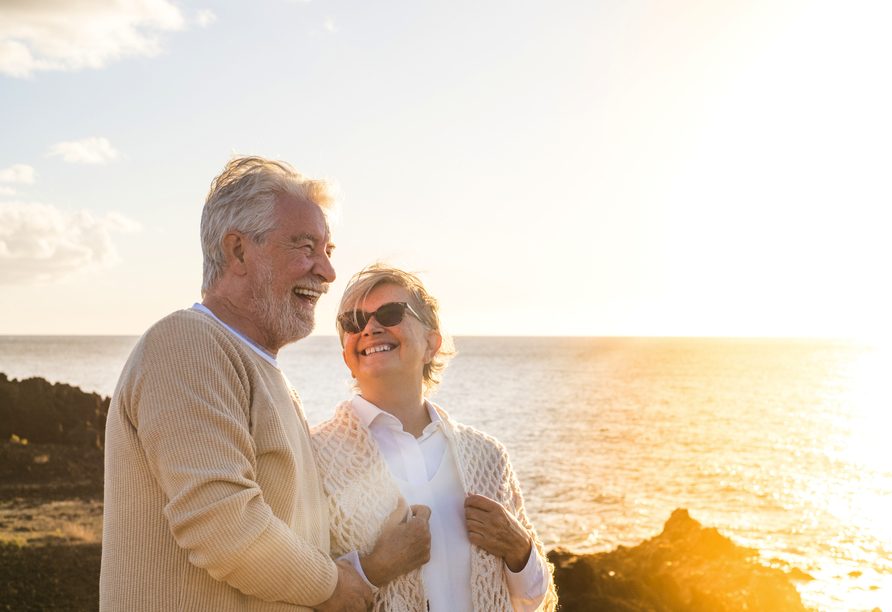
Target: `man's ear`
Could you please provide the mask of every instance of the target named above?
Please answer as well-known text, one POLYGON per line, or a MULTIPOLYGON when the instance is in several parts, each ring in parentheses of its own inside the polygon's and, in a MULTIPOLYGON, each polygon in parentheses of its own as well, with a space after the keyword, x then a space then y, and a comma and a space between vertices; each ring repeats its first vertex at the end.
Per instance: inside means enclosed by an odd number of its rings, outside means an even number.
POLYGON ((221 244, 226 260, 227 268, 237 276, 243 276, 247 274, 247 267, 245 263, 245 251, 248 240, 239 232, 233 230, 226 233, 222 239, 221 244))
POLYGON ((442 344, 442 336, 437 330, 429 330, 427 338, 427 349, 424 356, 424 363, 426 364, 430 363, 439 350, 442 344))

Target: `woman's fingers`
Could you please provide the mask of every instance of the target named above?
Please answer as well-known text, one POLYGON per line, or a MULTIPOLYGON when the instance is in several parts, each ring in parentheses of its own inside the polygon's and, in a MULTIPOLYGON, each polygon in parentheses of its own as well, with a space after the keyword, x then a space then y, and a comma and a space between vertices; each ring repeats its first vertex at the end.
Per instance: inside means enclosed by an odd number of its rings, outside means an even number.
POLYGON ((412 505, 411 508, 412 516, 418 518, 422 518, 426 521, 429 521, 431 514, 431 510, 428 506, 422 505, 412 505))
POLYGON ((484 496, 475 495, 467 497, 464 503, 466 524, 469 540, 473 544, 479 546, 491 554, 504 558, 510 569, 515 572, 520 571, 526 563, 532 550, 532 542, 526 530, 512 514, 500 504, 484 496))
POLYGON ((505 509, 496 501, 482 495, 468 495, 464 501, 464 508, 475 508, 485 512, 491 512, 505 509))
POLYGON ((372 551, 369 555, 360 559, 361 564, 368 580, 378 587, 396 577, 423 565, 430 560, 430 530, 428 520, 431 514, 430 508, 420 505, 410 507, 416 516, 406 520, 410 508, 405 500, 401 499, 395 511, 391 514, 372 551))
POLYGON ((401 496, 398 501, 397 507, 387 520, 383 531, 387 531, 406 521, 411 518, 410 507, 407 501, 401 496))

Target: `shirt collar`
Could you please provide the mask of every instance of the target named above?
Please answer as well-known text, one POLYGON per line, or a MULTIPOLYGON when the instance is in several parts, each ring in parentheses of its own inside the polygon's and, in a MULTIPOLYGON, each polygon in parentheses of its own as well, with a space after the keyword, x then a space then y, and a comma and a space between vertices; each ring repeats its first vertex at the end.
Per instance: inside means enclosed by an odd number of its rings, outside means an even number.
POLYGON ((221 325, 232 333, 246 344, 256 353, 272 365, 278 369, 277 355, 274 354, 258 344, 242 333, 221 321, 215 314, 202 304, 196 302, 191 308, 205 313, 211 316, 221 325))
MULTIPOLYGON (((402 431, 402 427, 398 419, 392 415, 380 409, 376 406, 359 395, 354 395, 352 402, 352 406, 354 411, 361 421, 367 428, 371 427, 373 422, 381 416, 380 422, 396 423, 397 427, 402 431)), ((424 404, 428 411, 432 423, 426 427, 438 426, 442 419, 437 411, 429 401, 425 400, 424 404)))

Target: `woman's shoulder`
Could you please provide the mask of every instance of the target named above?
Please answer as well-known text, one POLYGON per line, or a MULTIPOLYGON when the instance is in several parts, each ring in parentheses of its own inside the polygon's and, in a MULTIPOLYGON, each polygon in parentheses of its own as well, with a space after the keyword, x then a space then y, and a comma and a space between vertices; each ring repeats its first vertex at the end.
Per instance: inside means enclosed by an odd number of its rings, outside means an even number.
POLYGON ((314 442, 318 444, 325 440, 329 439, 333 436, 356 427, 359 421, 352 409, 350 400, 346 400, 335 407, 334 414, 328 419, 310 428, 311 435, 314 442))
POLYGON ((434 405, 440 415, 452 431, 456 441, 465 446, 473 449, 477 452, 484 452, 495 457, 507 456, 507 452, 504 446, 494 437, 472 426, 458 422, 448 415, 441 407, 434 405))
POLYGON ((339 481, 359 478, 376 464, 376 448, 368 431, 352 409, 350 400, 337 405, 331 418, 311 428, 311 438, 315 451, 317 465, 326 481, 333 478, 339 481))

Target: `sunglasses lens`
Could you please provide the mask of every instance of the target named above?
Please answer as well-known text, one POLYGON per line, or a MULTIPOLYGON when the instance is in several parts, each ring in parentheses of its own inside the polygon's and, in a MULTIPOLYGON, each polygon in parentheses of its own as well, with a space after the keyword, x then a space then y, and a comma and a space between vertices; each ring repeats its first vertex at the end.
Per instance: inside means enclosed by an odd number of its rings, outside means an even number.
POLYGON ((375 313, 375 317, 382 326, 387 327, 391 327, 400 323, 403 317, 405 310, 405 306, 400 303, 389 303, 380 307, 375 313))
POLYGON ((365 328, 371 318, 374 317, 381 326, 386 327, 391 327, 399 324, 402 320, 407 307, 405 304, 395 302, 382 305, 375 311, 371 313, 367 313, 359 310, 342 313, 338 318, 338 323, 344 332, 352 334, 361 333, 365 328))
POLYGON ((353 334, 360 333, 368 321, 365 317, 365 313, 361 311, 351 312, 341 314, 338 318, 338 321, 342 329, 347 333, 353 334))

